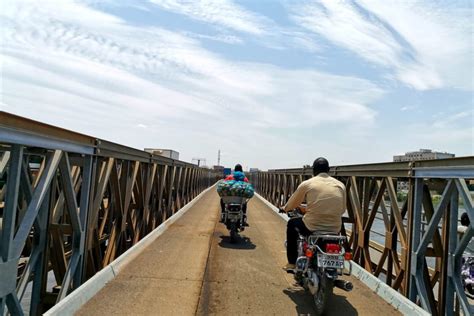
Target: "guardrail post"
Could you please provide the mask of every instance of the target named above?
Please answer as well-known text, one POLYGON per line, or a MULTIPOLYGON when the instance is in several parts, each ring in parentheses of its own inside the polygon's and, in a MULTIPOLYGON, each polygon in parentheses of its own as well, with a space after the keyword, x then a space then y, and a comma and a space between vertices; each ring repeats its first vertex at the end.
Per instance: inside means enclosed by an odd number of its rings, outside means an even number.
POLYGON ((95 187, 95 176, 97 164, 97 158, 91 155, 89 156, 85 156, 83 162, 80 208, 80 219, 82 227, 81 236, 81 246, 82 244, 80 260, 79 259, 78 268, 73 279, 73 289, 77 288, 83 283, 85 276, 88 249, 87 246, 87 237, 89 233, 88 221, 90 209, 93 205, 93 194, 95 187))
POLYGON ((447 246, 445 243, 445 258, 444 256, 446 290, 443 298, 440 302, 440 311, 445 311, 446 315, 450 311, 454 311, 454 302, 455 296, 454 287, 451 279, 455 270, 453 266, 453 257, 457 242, 457 229, 458 207, 458 201, 459 195, 456 187, 452 194, 450 204, 447 210, 444 224, 446 228, 446 238, 447 246))
POLYGON ((34 249, 42 254, 40 256, 33 268, 34 275, 32 292, 30 310, 30 315, 41 315, 44 311, 44 303, 42 299, 43 295, 46 289, 48 274, 47 263, 47 252, 49 237, 47 232, 49 223, 49 207, 51 191, 48 187, 47 193, 39 209, 36 222, 34 236, 34 249))
POLYGON ((15 291, 16 287, 16 268, 18 264, 13 243, 16 225, 16 219, 20 181, 20 174, 22 165, 23 153, 23 147, 19 145, 13 145, 11 151, 9 161, 8 179, 6 185, 6 192, 5 203, 3 213, 0 246, 0 252, 2 261, 0 264, 0 296, 1 300, 0 309, 0 315, 4 314, 5 305, 7 305, 11 313, 23 314, 15 291))

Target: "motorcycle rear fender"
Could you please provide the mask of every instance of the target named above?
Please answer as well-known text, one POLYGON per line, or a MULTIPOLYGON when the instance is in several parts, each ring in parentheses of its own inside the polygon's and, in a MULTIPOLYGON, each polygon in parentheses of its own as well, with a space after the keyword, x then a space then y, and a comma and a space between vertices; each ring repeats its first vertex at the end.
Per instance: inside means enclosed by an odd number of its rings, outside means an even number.
POLYGON ((339 269, 325 269, 325 271, 324 272, 328 279, 333 280, 337 279, 338 275, 339 275, 338 270, 339 269))

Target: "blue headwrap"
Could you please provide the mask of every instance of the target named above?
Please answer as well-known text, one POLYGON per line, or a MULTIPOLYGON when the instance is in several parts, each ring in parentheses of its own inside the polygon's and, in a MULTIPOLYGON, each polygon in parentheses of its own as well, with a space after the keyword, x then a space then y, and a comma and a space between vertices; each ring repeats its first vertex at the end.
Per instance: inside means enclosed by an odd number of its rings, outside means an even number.
POLYGON ((244 181, 245 177, 244 173, 239 171, 235 171, 233 174, 234 180, 239 181, 244 181))

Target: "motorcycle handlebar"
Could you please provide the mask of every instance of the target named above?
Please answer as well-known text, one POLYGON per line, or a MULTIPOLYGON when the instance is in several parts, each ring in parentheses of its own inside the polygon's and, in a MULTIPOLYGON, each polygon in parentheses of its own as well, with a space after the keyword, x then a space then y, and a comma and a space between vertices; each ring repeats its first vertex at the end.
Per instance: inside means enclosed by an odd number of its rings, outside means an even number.
POLYGON ((279 209, 279 213, 281 213, 285 214, 290 218, 298 217, 302 217, 303 215, 298 208, 291 210, 287 212, 284 209, 280 208, 279 209))

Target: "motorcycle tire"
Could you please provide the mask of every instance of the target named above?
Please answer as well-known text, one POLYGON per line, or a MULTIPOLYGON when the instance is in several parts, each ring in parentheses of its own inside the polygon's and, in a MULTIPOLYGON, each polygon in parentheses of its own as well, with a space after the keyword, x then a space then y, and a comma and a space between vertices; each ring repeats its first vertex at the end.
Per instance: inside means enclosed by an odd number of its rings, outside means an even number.
POLYGON ((320 286, 317 293, 313 296, 313 300, 315 307, 315 313, 317 316, 324 315, 325 312, 328 305, 328 300, 332 297, 333 293, 333 281, 328 279, 325 276, 321 281, 320 286))
POLYGON ((230 242, 232 243, 236 243, 238 235, 237 230, 236 223, 232 223, 230 229, 230 242))

